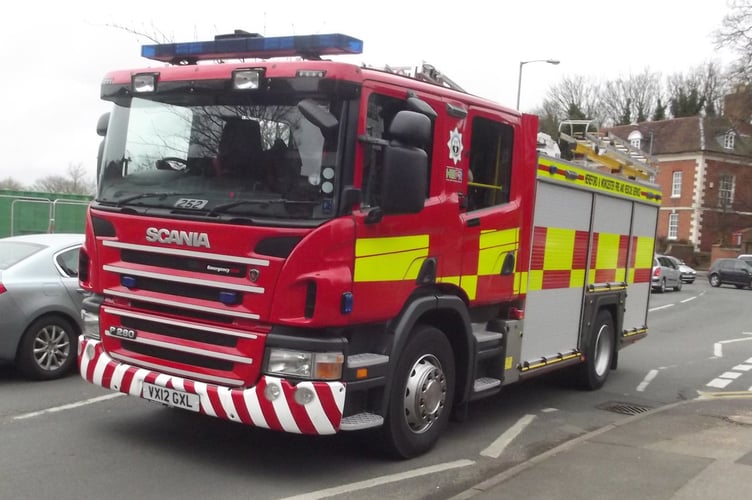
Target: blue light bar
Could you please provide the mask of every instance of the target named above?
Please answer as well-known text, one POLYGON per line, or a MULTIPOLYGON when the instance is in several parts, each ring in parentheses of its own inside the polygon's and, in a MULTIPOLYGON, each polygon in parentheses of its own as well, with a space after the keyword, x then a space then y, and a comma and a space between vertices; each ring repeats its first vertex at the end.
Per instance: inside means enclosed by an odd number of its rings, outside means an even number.
POLYGON ((243 32, 242 34, 217 36, 214 41, 203 41, 150 45, 143 45, 141 55, 146 58, 164 62, 177 63, 182 61, 193 62, 200 60, 254 58, 290 57, 297 56, 313 58, 323 55, 354 54, 362 54, 363 44, 361 40, 341 34, 307 35, 298 36, 268 37, 243 32))

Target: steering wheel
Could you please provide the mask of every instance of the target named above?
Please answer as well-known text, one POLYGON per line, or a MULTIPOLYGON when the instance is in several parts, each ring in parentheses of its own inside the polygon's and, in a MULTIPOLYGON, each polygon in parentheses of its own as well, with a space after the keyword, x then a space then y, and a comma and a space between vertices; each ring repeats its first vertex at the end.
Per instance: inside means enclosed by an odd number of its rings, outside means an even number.
POLYGON ((188 164, 187 160, 179 157, 165 157, 156 161, 156 168, 159 170, 167 170, 182 171, 187 169, 188 164))

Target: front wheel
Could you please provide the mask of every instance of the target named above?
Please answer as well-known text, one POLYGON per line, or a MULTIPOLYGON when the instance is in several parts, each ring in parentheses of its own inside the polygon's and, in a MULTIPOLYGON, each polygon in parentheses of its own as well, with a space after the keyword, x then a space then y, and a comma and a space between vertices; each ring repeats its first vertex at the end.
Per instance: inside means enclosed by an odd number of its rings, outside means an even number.
POLYGON ((64 318, 56 315, 52 315, 37 319, 26 330, 19 345, 16 358, 17 367, 28 378, 39 380, 48 380, 62 377, 70 371, 75 363, 77 350, 77 333, 71 323, 64 318))
POLYGON ((435 445, 447 424, 451 409, 454 395, 455 373, 454 358, 451 346, 444 333, 434 327, 426 325, 418 325, 408 340, 394 372, 394 378, 389 399, 389 406, 382 431, 383 437, 382 443, 390 454, 399 458, 411 458, 426 452, 435 445))
POLYGON ((577 378, 577 385, 584 389, 595 390, 603 386, 607 378, 613 362, 615 351, 615 335, 612 316, 607 310, 600 310, 589 336, 584 350, 586 361, 578 367, 577 378))
POLYGON ((719 276, 716 274, 711 274, 709 277, 709 282, 711 286, 716 287, 720 287, 721 283, 719 276))
POLYGON ((675 291, 681 291, 682 287, 682 282, 683 281, 679 280, 674 288, 675 291))

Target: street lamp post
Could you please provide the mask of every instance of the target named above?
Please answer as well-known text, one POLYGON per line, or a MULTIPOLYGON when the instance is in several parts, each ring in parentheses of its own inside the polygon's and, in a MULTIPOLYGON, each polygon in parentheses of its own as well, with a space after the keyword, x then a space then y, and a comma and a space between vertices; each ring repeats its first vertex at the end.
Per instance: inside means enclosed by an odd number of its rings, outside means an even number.
POLYGON ((559 60, 551 59, 539 59, 535 60, 520 61, 519 66, 518 80, 517 99, 516 109, 520 109, 520 95, 521 91, 522 71, 524 65, 530 63, 543 62, 554 65, 558 65, 560 62, 559 60))

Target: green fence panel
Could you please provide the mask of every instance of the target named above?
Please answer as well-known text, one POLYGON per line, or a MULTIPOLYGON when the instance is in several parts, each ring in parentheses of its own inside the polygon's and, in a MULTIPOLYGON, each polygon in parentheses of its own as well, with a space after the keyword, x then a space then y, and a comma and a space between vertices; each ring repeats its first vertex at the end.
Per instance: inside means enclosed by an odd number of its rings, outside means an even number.
POLYGON ((84 233, 86 212, 91 196, 20 191, 0 190, 0 237, 26 234, 56 232, 84 233))

